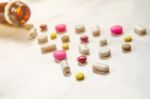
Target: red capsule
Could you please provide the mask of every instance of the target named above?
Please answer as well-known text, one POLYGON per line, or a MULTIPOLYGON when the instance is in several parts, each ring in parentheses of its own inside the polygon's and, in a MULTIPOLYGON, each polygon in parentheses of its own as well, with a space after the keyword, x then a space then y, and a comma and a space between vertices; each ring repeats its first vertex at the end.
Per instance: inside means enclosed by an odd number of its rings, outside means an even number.
POLYGON ((79 56, 77 59, 78 62, 83 64, 86 63, 87 59, 87 57, 85 56, 79 56))
POLYGON ((46 24, 42 24, 41 23, 40 28, 42 32, 47 30, 47 25, 46 24))
POLYGON ((87 43, 89 38, 88 37, 87 35, 84 35, 80 37, 81 42, 83 43, 87 43))

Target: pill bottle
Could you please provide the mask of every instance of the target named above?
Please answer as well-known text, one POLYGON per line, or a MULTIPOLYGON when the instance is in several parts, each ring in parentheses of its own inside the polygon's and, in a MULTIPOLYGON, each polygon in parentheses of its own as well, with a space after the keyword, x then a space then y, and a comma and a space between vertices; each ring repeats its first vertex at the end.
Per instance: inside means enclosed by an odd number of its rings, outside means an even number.
POLYGON ((19 0, 15 0, 15 1, 4 2, 0 3, 0 23, 2 23, 6 22, 12 25, 17 26, 21 26, 23 25, 29 20, 31 12, 30 13, 30 8, 23 2, 19 0))

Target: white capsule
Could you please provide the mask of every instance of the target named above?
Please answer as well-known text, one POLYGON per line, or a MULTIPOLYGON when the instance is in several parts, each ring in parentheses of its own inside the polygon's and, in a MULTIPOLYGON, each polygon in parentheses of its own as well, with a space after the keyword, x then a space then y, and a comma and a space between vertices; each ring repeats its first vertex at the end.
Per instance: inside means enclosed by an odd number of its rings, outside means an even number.
POLYGON ((92 27, 92 33, 94 37, 99 36, 101 31, 100 30, 99 26, 96 26, 92 27))
POLYGON ((36 28, 32 28, 28 33, 28 38, 29 40, 33 39, 37 36, 37 32, 36 28))
POLYGON ((101 59, 105 59, 111 56, 111 50, 108 48, 101 48, 99 51, 99 56, 101 59))
POLYGON ((134 25, 134 29, 135 33, 136 33, 141 36, 146 34, 147 30, 146 31, 146 27, 139 25, 135 26, 134 25))
POLYGON ((103 46, 107 45, 107 39, 105 38, 100 38, 99 44, 101 45, 99 46, 103 46))
POLYGON ((79 47, 79 52, 84 55, 88 55, 89 53, 89 49, 87 45, 85 44, 80 44, 79 47))
POLYGON ((56 45, 54 44, 45 44, 41 46, 41 51, 43 54, 57 50, 56 49, 56 45))
POLYGON ((42 34, 40 35, 39 35, 37 39, 39 44, 43 44, 48 42, 48 38, 47 35, 43 34, 42 34))
POLYGON ((104 73, 108 73, 109 71, 109 66, 105 64, 100 63, 96 63, 94 64, 93 64, 92 68, 94 73, 100 74, 104 73))
POLYGON ((62 70, 64 75, 67 76, 71 74, 70 66, 69 65, 67 61, 68 60, 63 60, 62 62, 61 60, 61 64, 62 70))
POLYGON ((83 25, 76 25, 75 28, 76 33, 83 33, 85 30, 85 26, 83 25))

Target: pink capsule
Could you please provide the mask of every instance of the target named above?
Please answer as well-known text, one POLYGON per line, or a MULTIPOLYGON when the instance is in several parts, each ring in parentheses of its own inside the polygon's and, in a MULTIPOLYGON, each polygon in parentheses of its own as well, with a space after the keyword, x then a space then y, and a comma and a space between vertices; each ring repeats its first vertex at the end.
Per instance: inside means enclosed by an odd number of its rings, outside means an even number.
POLYGON ((67 32, 66 31, 66 25, 64 24, 59 24, 55 26, 55 29, 57 33, 67 32))
POLYGON ((120 25, 115 25, 111 27, 111 31, 112 35, 121 35, 123 32, 123 27, 120 25))
POLYGON ((89 39, 87 35, 84 35, 80 37, 81 43, 88 43, 88 39, 89 39))
POLYGON ((85 64, 87 60, 87 57, 85 56, 79 56, 77 59, 78 63, 85 64))
POLYGON ((66 57, 66 52, 63 50, 58 50, 54 52, 53 55, 54 59, 57 61, 61 61, 65 59, 66 59, 67 55, 66 57))

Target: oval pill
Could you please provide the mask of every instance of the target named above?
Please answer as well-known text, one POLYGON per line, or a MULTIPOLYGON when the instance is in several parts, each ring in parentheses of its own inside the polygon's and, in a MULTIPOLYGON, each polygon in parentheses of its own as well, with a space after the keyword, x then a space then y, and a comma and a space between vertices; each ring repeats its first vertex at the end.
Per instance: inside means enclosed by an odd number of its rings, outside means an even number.
POLYGON ((100 30, 99 26, 95 26, 93 27, 92 28, 92 33, 94 37, 95 37, 99 36, 101 31, 100 30))
POLYGON ((66 25, 64 24, 59 24, 55 26, 55 29, 57 33, 61 33, 66 32, 66 25))
POLYGON ((85 32, 85 26, 83 25, 76 25, 75 28, 75 32, 77 33, 81 33, 85 32))
POLYGON ((113 27, 112 25, 110 32, 111 30, 112 35, 113 35, 117 36, 122 34, 123 32, 123 27, 120 25, 114 25, 113 27))
POLYGON ((132 40, 132 36, 128 35, 127 34, 124 38, 124 41, 127 42, 131 42, 132 40))
POLYGON ((135 33, 136 33, 140 36, 142 36, 146 34, 147 32, 146 27, 140 25, 136 25, 135 27, 134 25, 134 29, 135 33))

